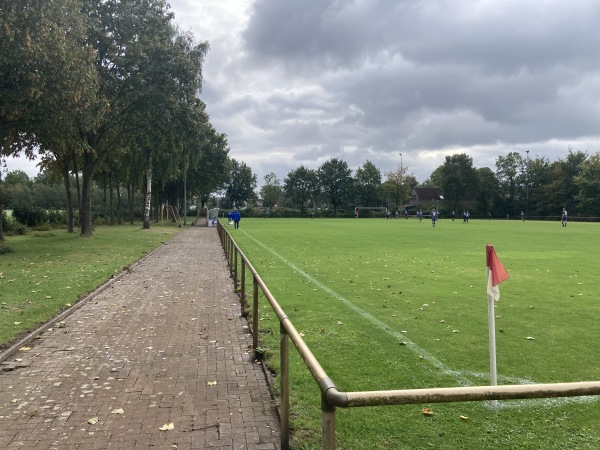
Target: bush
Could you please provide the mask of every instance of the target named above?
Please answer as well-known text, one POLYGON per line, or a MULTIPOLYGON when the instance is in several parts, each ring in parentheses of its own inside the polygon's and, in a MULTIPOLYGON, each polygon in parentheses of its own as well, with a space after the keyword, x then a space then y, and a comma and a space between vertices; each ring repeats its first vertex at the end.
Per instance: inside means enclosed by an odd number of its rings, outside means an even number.
POLYGON ((66 212, 64 211, 52 209, 47 212, 47 216, 49 224, 53 226, 59 226, 66 225, 66 212))
POLYGON ((7 245, 0 245, 0 255, 2 255, 12 253, 14 252, 14 250, 11 246, 7 245))
POLYGON ((4 234, 13 235, 25 235, 27 232, 27 227, 24 225, 15 221, 8 232, 4 234))
POLYGON ((36 227, 48 221, 48 215, 46 211, 40 207, 32 206, 20 205, 16 205, 13 209, 13 216, 18 222, 31 228, 36 227))
POLYGON ((11 225, 8 220, 7 216, 6 211, 2 211, 2 218, 1 216, 2 223, 2 227, 3 231, 10 231, 9 228, 11 225))

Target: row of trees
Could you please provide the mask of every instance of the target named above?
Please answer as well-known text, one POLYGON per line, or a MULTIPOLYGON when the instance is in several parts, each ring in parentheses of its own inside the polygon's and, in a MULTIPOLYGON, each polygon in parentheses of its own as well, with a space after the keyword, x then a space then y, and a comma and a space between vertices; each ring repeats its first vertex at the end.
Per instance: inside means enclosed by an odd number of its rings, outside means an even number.
MULTIPOLYGON (((92 236, 92 185, 102 183, 121 200, 121 190, 126 191, 132 217, 134 191, 143 189, 145 196, 144 227, 149 227, 152 188, 159 188, 159 196, 173 204, 181 204, 181 193, 189 192, 201 199, 226 186, 230 171, 227 139, 211 126, 204 104, 198 98, 202 82, 202 65, 209 43, 195 41, 193 35, 178 30, 169 7, 165 0, 64 0, 60 1, 0 0, 0 158, 10 156, 41 157, 43 170, 62 176, 65 187, 69 231, 73 231, 73 210, 78 209, 82 236, 92 236), (73 208, 71 183, 75 178, 78 208, 73 208)), ((0 200, 2 184, 0 176, 0 200)))
POLYGON ((496 171, 486 168, 474 169, 472 158, 464 154, 460 154, 446 157, 445 163, 436 169, 424 184, 437 186, 441 188, 444 194, 446 207, 456 209, 461 201, 467 199, 474 202, 478 211, 482 213, 493 211, 502 214, 518 214, 521 210, 529 216, 559 215, 563 207, 568 209, 572 215, 600 217, 600 152, 590 155, 586 152, 573 150, 569 147, 567 157, 552 161, 545 157, 529 157, 529 151, 524 155, 517 152, 511 152, 496 159, 496 171))
POLYGON ((289 172, 282 183, 273 171, 264 176, 264 184, 257 195, 255 191, 257 178, 250 168, 244 164, 236 163, 232 172, 232 181, 224 192, 225 208, 251 201, 261 201, 264 207, 284 206, 299 209, 303 212, 309 207, 331 207, 335 214, 340 207, 361 205, 371 207, 393 205, 398 207, 409 198, 411 189, 417 185, 415 177, 407 174, 407 168, 401 167, 394 171, 385 173, 386 179, 383 183, 381 171, 369 161, 357 169, 354 175, 346 162, 338 158, 331 158, 316 169, 310 169, 302 166, 289 172))
MULTIPOLYGON (((269 208, 280 206, 297 208, 304 212, 307 207, 331 206, 335 213, 340 208, 383 206, 392 209, 399 209, 411 204, 411 190, 416 187, 436 187, 441 189, 444 199, 441 205, 447 211, 468 208, 473 212, 485 215, 492 211, 496 215, 517 215, 522 211, 529 215, 543 216, 559 214, 564 206, 575 214, 590 216, 600 216, 600 153, 590 155, 581 151, 576 152, 569 148, 566 158, 551 161, 544 157, 530 158, 514 151, 497 158, 495 171, 489 168, 475 168, 471 157, 465 154, 458 154, 446 157, 444 163, 434 170, 428 179, 420 183, 402 165, 393 171, 383 173, 368 160, 353 173, 346 162, 337 158, 330 159, 316 169, 309 169, 303 166, 290 171, 282 182, 273 171, 267 174, 259 194, 263 206, 269 208)), ((241 202, 257 199, 253 191, 256 186, 256 177, 248 167, 244 166, 244 176, 239 176, 238 182, 227 189, 226 206, 230 207, 241 202)))

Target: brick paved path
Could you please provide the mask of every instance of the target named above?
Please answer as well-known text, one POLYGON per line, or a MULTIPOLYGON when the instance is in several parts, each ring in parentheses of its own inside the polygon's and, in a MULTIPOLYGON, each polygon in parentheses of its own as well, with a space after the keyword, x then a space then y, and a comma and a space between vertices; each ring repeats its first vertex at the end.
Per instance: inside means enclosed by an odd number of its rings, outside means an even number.
POLYGON ((275 409, 261 367, 252 363, 249 345, 252 341, 245 323, 239 316, 239 306, 215 229, 191 227, 185 230, 99 293, 74 313, 33 341, 28 351, 19 351, 2 363, 3 370, 0 374, 0 448, 79 449, 109 448, 128 449, 152 448, 171 449, 274 449, 279 447, 279 432, 275 409), (163 431, 158 428, 171 423, 174 429, 163 431), (97 424, 87 423, 97 417, 97 424))

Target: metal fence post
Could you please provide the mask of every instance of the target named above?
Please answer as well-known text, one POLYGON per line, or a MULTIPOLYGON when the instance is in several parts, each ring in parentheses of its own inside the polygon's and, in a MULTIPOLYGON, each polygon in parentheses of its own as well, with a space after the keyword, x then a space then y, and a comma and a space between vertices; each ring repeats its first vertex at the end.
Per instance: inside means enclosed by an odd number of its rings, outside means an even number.
POLYGON ((282 322, 280 322, 280 405, 280 422, 281 444, 281 450, 289 450, 289 415, 290 411, 289 400, 289 336, 282 322))
POLYGON ((234 275, 233 274, 233 246, 234 244, 233 239, 230 235, 229 239, 228 252, 228 262, 230 270, 230 276, 234 275))
POLYGON ((258 314, 259 310, 258 305, 258 282, 255 275, 253 281, 253 307, 252 320, 253 342, 253 349, 256 349, 258 346, 258 314))
POLYGON ((246 267, 244 259, 242 257, 241 266, 241 282, 240 291, 241 311, 241 315, 242 317, 246 317, 245 309, 246 303, 245 282, 245 271, 246 267))
POLYGON ((238 253, 237 249, 234 244, 233 249, 234 256, 233 261, 233 269, 234 289, 234 293, 237 291, 238 287, 238 253))
POLYGON ((336 408, 327 401, 325 395, 322 394, 321 398, 322 420, 322 450, 336 450, 336 438, 335 434, 336 422, 336 408))

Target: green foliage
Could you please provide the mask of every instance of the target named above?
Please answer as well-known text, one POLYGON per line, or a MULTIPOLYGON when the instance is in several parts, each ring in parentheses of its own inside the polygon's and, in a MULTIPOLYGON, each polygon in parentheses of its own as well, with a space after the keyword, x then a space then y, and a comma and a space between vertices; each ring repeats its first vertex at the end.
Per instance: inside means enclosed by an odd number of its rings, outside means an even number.
POLYGON ((265 206, 271 208, 275 206, 279 203, 281 207, 283 191, 279 180, 274 172, 270 172, 269 174, 265 175, 264 179, 265 183, 261 189, 260 193, 262 197, 265 206))
POLYGON ((590 157, 583 165, 581 175, 575 176, 575 182, 578 188, 579 193, 576 197, 580 208, 587 215, 600 216, 600 151, 590 157))
POLYGON ((35 227, 47 222, 48 220, 48 214, 44 209, 37 206, 33 206, 21 204, 19 205, 15 205, 13 209, 13 215, 18 222, 29 227, 35 227))
POLYGON ((4 255, 15 252, 14 251, 14 249, 9 245, 4 244, 0 244, 0 255, 4 255))
MULTIPOLYGON (((489 361, 485 272, 485 243, 491 241, 511 276, 500 288, 502 296, 495 306, 499 384, 543 383, 600 380, 600 372, 595 362, 596 343, 600 338, 597 322, 600 312, 595 289, 600 253, 589 250, 598 230, 596 224, 570 223, 566 229, 554 222, 472 220, 468 225, 442 218, 434 229, 427 221, 405 220, 269 220, 247 219, 237 241, 332 380, 342 392, 489 384, 489 361), (415 345, 399 345, 407 340, 415 345)), ((600 412, 597 399, 505 401, 496 409, 480 402, 337 409, 337 448, 402 449, 431 448, 530 449, 598 448, 600 444, 600 412), (426 405, 435 416, 425 417, 420 411, 426 405)), ((320 397, 317 385, 290 343, 291 408, 294 448, 320 448, 320 397)), ((260 347, 269 349, 268 364, 279 371, 279 325, 275 314, 260 297, 260 347)))
POLYGON ((473 161, 471 157, 465 154, 455 154, 457 155, 446 156, 444 164, 441 166, 440 177, 440 184, 443 194, 446 208, 454 209, 458 209, 459 203, 467 194, 474 195, 477 184, 477 173, 473 165, 473 161))
POLYGON ((47 211, 47 220, 50 225, 55 226, 62 226, 66 224, 66 215, 64 211, 51 209, 47 211))
POLYGON ((355 175, 356 199, 358 205, 369 207, 378 205, 381 194, 381 189, 382 179, 380 170, 370 161, 366 161, 363 166, 358 168, 355 175))
POLYGON ((257 178, 250 168, 243 162, 232 159, 231 162, 231 169, 229 186, 227 187, 226 192, 227 206, 231 208, 235 206, 240 206, 249 201, 255 198, 254 188, 256 188, 257 178))
POLYGON ((287 176, 284 180, 284 191, 287 197, 291 199, 294 206, 299 205, 302 212, 304 212, 305 207, 311 199, 314 203, 318 198, 320 193, 317 175, 316 171, 302 166, 289 172, 287 176))
POLYGON ((321 165, 318 169, 317 174, 320 187, 323 194, 333 207, 333 214, 337 214, 337 209, 343 205, 352 198, 353 179, 351 170, 346 162, 337 158, 332 158, 321 165))

